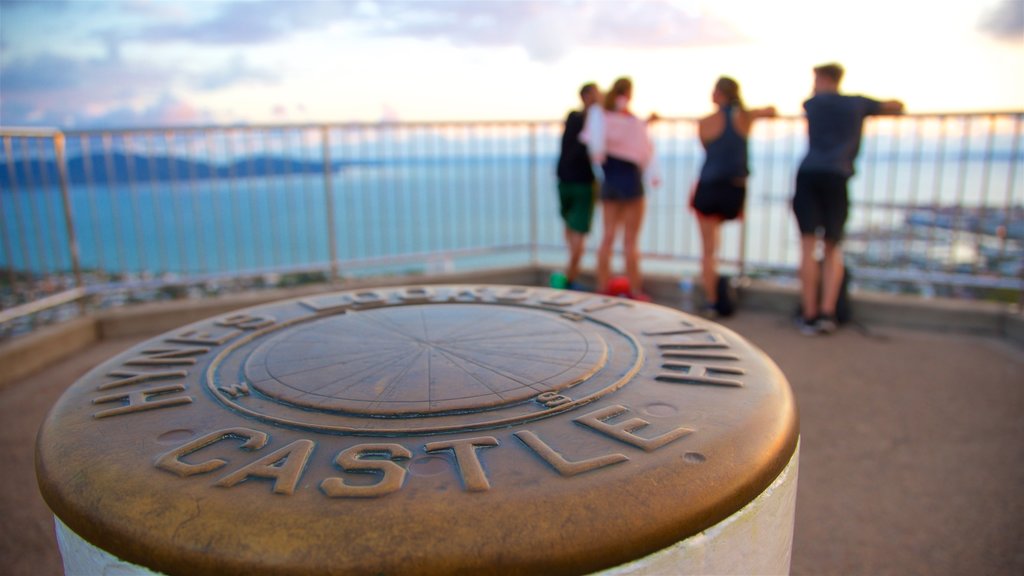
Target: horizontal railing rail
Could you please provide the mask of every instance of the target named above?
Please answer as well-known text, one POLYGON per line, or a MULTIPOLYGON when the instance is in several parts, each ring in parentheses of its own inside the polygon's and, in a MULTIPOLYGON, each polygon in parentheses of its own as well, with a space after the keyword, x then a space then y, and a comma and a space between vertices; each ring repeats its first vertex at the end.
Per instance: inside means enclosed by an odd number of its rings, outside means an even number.
MULTIPOLYGON (((216 293, 232 282, 244 288, 276 282, 331 281, 362 274, 411 274, 455 268, 562 263, 563 243, 554 172, 562 126, 558 121, 442 122, 313 124, 83 130, 0 128, 0 335, 27 330, 36 320, 74 315, 79 302, 115 293, 138 291, 128 299, 156 299, 188 293, 216 293)), ((1021 300, 1024 259, 1024 180, 1021 111, 885 116, 868 121, 856 175, 849 184, 852 206, 845 249, 854 278, 866 288, 1021 300)), ((750 136, 751 175, 744 219, 725 227, 722 240, 723 263, 740 274, 792 276, 799 256, 797 234, 789 205, 795 172, 806 145, 804 120, 798 116, 759 121, 750 136)), ((651 268, 690 274, 700 257, 699 232, 687 204, 703 157, 693 118, 664 118, 651 125, 662 174, 662 186, 650 191, 641 244, 651 268)), ((589 243, 593 249, 600 234, 599 216, 589 243)))

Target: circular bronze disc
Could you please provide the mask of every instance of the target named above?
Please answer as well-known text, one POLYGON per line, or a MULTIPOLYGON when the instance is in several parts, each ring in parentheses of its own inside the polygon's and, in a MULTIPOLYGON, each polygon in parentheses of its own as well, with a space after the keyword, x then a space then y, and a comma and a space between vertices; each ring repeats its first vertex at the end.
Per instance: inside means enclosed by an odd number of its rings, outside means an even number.
POLYGON ((765 355, 728 329, 669 308, 576 292, 504 286, 435 286, 341 292, 262 306, 197 323, 150 340, 101 365, 70 387, 52 410, 38 437, 37 472, 42 493, 57 516, 83 538, 123 559, 169 574, 288 574, 587 573, 631 561, 689 537, 735 513, 765 489, 789 461, 797 442, 797 414, 787 380, 765 355))

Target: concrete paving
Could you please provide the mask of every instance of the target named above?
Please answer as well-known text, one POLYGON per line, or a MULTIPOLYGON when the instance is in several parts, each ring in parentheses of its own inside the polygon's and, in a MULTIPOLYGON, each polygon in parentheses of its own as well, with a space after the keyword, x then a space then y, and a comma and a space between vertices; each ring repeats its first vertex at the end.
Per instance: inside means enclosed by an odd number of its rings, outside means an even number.
MULTIPOLYGON (((802 448, 792 573, 797 575, 1024 574, 1024 350, 996 338, 894 329, 863 330, 851 326, 827 337, 804 338, 778 314, 748 312, 722 322, 764 349, 779 364, 795 391, 801 414, 802 448)), ((108 339, 0 390, 0 437, 5 461, 0 476, 0 572, 11 576, 61 574, 62 568, 49 513, 36 488, 33 464, 34 436, 46 412, 65 387, 96 364, 137 342, 138 338, 108 339)))

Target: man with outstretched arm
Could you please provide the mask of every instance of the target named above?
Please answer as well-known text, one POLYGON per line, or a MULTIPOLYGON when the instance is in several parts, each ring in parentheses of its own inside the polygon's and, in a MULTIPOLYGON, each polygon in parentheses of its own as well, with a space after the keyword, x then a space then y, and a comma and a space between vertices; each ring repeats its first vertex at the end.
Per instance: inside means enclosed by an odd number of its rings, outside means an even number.
POLYGON ((837 328, 835 314, 844 272, 844 265, 841 245, 849 206, 847 183, 854 173, 854 162, 859 152, 864 118, 871 115, 900 114, 904 108, 902 102, 895 100, 881 101, 866 97, 840 94, 839 87, 844 71, 840 64, 830 63, 814 68, 814 91, 812 97, 804 103, 809 137, 808 151, 800 165, 796 179, 796 188, 792 204, 801 235, 801 312, 800 329, 803 334, 812 335, 833 332, 837 328), (820 267, 815 257, 819 232, 824 241, 824 260, 820 267))

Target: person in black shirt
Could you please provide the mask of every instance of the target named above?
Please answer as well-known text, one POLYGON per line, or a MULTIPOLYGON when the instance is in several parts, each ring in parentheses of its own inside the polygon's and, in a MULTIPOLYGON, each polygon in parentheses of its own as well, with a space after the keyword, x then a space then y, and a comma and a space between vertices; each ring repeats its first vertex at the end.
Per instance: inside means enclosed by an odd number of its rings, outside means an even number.
POLYGON ((583 104, 583 110, 572 110, 566 118, 557 168, 558 187, 560 204, 560 213, 565 225, 565 237, 569 252, 569 260, 565 275, 568 288, 579 289, 577 280, 581 260, 584 253, 586 237, 590 231, 595 202, 595 178, 586 146, 580 140, 579 136, 584 127, 587 108, 598 103, 602 97, 595 83, 586 83, 580 90, 579 94, 583 104))
POLYGON ((903 113, 903 104, 896 100, 881 101, 865 97, 840 94, 838 88, 844 72, 840 65, 832 63, 816 67, 813 96, 804 103, 808 133, 808 150, 798 169, 795 192, 792 204, 801 235, 801 332, 810 335, 834 332, 837 326, 835 314, 844 274, 844 265, 841 245, 849 206, 847 183, 854 173, 854 162, 859 152, 864 118, 871 115, 903 113), (824 257, 820 269, 816 257, 819 232, 824 239, 824 257), (819 302, 819 280, 821 287, 821 298, 819 302))

